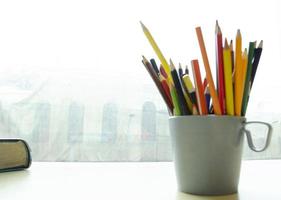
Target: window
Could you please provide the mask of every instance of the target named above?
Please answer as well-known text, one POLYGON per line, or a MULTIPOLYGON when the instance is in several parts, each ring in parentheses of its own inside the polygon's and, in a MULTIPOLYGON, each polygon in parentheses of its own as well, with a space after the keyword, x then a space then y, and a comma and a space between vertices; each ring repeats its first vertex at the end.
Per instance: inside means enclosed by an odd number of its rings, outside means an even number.
MULTIPOLYGON (((215 69, 214 35, 215 19, 219 20, 224 36, 233 39, 239 27, 243 37, 243 47, 247 47, 250 40, 264 40, 264 49, 251 96, 247 114, 249 120, 261 120, 272 123, 274 129, 273 138, 269 149, 262 153, 251 152, 245 144, 244 159, 281 158, 281 109, 279 101, 281 94, 280 70, 281 40, 281 7, 278 0, 250 2, 239 0, 228 3, 224 1, 182 1, 176 0, 162 1, 114 0, 96 1, 78 0, 70 1, 62 0, 40 1, 29 0, 25 1, 13 0, 0 2, 0 137, 19 137, 27 140, 31 147, 34 160, 41 161, 162 161, 171 160, 171 147, 168 126, 168 115, 164 104, 153 83, 141 63, 141 55, 145 55, 149 58, 156 56, 142 32, 139 22, 141 19, 149 28, 163 52, 166 58, 173 58, 174 62, 189 65, 191 59, 198 58, 202 66, 202 61, 194 29, 199 24, 202 28, 213 73, 215 69)), ((257 137, 256 142, 261 143, 263 138, 257 137)))

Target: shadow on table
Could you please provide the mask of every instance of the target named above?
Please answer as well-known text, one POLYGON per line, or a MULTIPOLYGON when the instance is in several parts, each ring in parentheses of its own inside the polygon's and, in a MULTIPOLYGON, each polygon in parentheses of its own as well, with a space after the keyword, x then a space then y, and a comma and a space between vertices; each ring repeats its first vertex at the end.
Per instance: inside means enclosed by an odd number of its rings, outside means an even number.
POLYGON ((18 171, 2 172, 0 174, 0 181, 7 180, 7 182, 13 182, 11 181, 16 180, 18 181, 27 179, 30 174, 29 170, 20 170, 18 171))
POLYGON ((239 195, 237 194, 228 195, 220 196, 204 196, 194 195, 178 192, 176 196, 176 200, 239 200, 239 195))

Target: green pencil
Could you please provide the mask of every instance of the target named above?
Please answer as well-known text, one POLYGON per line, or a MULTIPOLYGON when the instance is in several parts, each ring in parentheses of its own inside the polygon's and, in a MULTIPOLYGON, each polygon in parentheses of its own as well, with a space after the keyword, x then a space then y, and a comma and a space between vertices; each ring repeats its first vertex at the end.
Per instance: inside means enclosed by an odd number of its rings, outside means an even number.
POLYGON ((181 115, 181 111, 179 103, 179 101, 176 89, 172 84, 173 83, 169 83, 170 93, 171 93, 172 101, 174 106, 173 111, 173 115, 175 116, 179 116, 181 115))
POLYGON ((248 103, 249 98, 250 84, 251 77, 252 71, 252 67, 254 54, 254 50, 256 45, 256 42, 250 42, 249 45, 248 62, 247 67, 247 71, 245 79, 244 94, 243 92, 242 108, 241 115, 244 116, 245 116, 248 103))

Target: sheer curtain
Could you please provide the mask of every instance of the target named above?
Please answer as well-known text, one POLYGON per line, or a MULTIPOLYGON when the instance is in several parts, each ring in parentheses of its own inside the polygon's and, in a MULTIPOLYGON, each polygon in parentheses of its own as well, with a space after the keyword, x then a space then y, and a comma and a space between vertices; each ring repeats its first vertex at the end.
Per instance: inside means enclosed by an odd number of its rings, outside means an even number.
MULTIPOLYGON (((264 48, 249 104, 247 118, 270 122, 274 127, 272 144, 268 151, 261 154, 251 153, 245 144, 244 158, 281 158, 281 108, 279 103, 281 86, 280 77, 281 34, 280 3, 276 1, 255 1, 251 2, 241 1, 182 1, 114 0, 96 1, 76 0, 72 1, 60 0, 40 1, 30 0, 24 1, 12 0, 0 2, 0 137, 19 137, 27 140, 32 150, 33 159, 40 161, 156 161, 171 160, 171 148, 168 127, 168 114, 162 99, 141 62, 141 55, 156 58, 140 27, 140 19, 149 28, 167 59, 171 57, 175 62, 189 65, 191 59, 198 58, 202 66, 201 57, 195 34, 195 26, 201 25, 205 39, 213 73, 215 68, 214 35, 215 19, 219 20, 224 36, 234 39, 237 28, 241 29, 243 40, 243 47, 247 47, 250 40, 264 40, 264 48)), ((262 143, 262 138, 259 134, 255 141, 262 143)))

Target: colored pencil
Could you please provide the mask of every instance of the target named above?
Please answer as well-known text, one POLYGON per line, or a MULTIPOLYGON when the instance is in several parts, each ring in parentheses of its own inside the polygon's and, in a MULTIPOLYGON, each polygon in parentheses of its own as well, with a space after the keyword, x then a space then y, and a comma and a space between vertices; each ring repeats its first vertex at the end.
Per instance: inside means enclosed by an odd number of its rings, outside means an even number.
POLYGON ((168 79, 168 76, 165 71, 161 63, 160 66, 160 74, 164 76, 162 77, 165 77, 165 79, 168 79))
POLYGON ((232 74, 232 70, 231 55, 231 51, 229 47, 226 38, 225 40, 225 45, 223 51, 224 69, 224 79, 225 83, 226 107, 226 111, 227 115, 229 115, 233 116, 234 114, 234 110, 233 93, 232 74))
POLYGON ((204 92, 208 84, 207 79, 205 76, 203 83, 203 86, 204 92))
POLYGON ((199 112, 194 113, 194 109, 193 105, 194 105, 192 98, 190 95, 190 94, 184 82, 183 77, 185 75, 182 75, 181 78, 181 85, 184 97, 186 101, 189 111, 191 111, 192 114, 196 114, 199 112))
POLYGON ((140 23, 141 25, 144 33, 148 40, 158 57, 161 63, 162 64, 167 75, 170 82, 171 81, 172 83, 172 79, 170 71, 169 65, 166 60, 158 46, 151 34, 150 32, 145 25, 141 22, 140 23))
POLYGON ((173 102, 171 96, 169 86, 165 78, 160 74, 159 79, 161 83, 162 87, 163 88, 165 93, 168 98, 169 104, 171 104, 172 106, 171 106, 173 110, 173 105, 173 103, 171 102, 173 102))
POLYGON ((182 67, 180 62, 177 70, 171 59, 168 63, 150 32, 144 24, 140 22, 142 29, 147 39, 160 61, 159 66, 153 57, 148 61, 143 55, 142 62, 154 82, 168 109, 169 115, 179 116, 182 115, 205 115, 210 114, 236 116, 245 116, 250 96, 250 93, 253 85, 263 49, 263 39, 256 48, 256 42, 249 42, 248 51, 246 47, 242 52, 242 36, 239 28, 237 31, 235 40, 230 40, 229 44, 226 38, 223 46, 223 36, 221 27, 216 19, 215 30, 215 38, 216 82, 214 82, 202 31, 200 26, 195 28, 197 38, 205 70, 204 76, 206 77, 202 80, 199 63, 198 59, 191 60, 191 66, 193 75, 194 85, 189 74, 188 66, 182 67), (236 48, 233 50, 234 44, 236 48))
POLYGON ((255 48, 254 53, 254 60, 252 66, 252 71, 250 84, 250 88, 252 88, 252 87, 255 77, 257 69, 260 59, 263 47, 263 42, 262 39, 258 47, 259 48, 255 48))
POLYGON ((171 59, 170 60, 170 66, 172 78, 174 85, 176 89, 176 91, 178 95, 178 99, 181 111, 182 114, 185 115, 191 114, 191 110, 190 112, 189 110, 185 101, 186 101, 183 93, 181 85, 177 72, 173 63, 171 59))
POLYGON ((195 85, 196 90, 197 104, 199 112, 200 115, 204 115, 208 114, 207 108, 206 101, 204 94, 202 82, 200 70, 198 60, 192 60, 191 63, 193 74, 195 85))
POLYGON ((222 113, 217 95, 215 87, 213 80, 211 71, 207 54, 206 50, 202 33, 201 28, 202 27, 197 27, 196 30, 196 32, 202 56, 207 78, 210 89, 210 92, 214 108, 214 110, 215 114, 219 115, 223 114, 222 113))
POLYGON ((233 76, 234 78, 234 73, 235 69, 234 71, 235 67, 234 55, 233 44, 233 40, 231 40, 230 43, 229 47, 230 47, 231 52, 231 56, 232 68, 233 76))
POLYGON ((179 77, 182 83, 183 70, 181 64, 179 62, 179 67, 178 71, 179 77))
POLYGON ((153 59, 150 59, 150 63, 152 64, 154 70, 159 77, 159 70, 157 65, 155 59, 151 58, 153 59))
POLYGON ((153 69, 153 68, 149 61, 143 56, 143 58, 142 62, 150 75, 154 82, 157 88, 165 102, 167 106, 169 113, 170 114, 174 113, 173 112, 173 104, 172 106, 168 99, 164 90, 162 87, 161 83, 157 75, 153 69))
POLYGON ((182 115, 180 107, 180 105, 176 89, 173 84, 174 83, 169 83, 170 92, 172 99, 173 105, 174 105, 173 109, 173 113, 175 116, 179 116, 182 115))
POLYGON ((186 104, 191 115, 192 113, 193 115, 193 105, 191 99, 189 95, 185 90, 184 88, 182 89, 183 91, 185 102, 186 104))
POLYGON ((252 71, 252 62, 254 55, 254 51, 256 43, 257 42, 250 42, 249 45, 248 61, 247 68, 246 77, 245 79, 244 90, 242 104, 242 108, 241 115, 244 116, 245 116, 248 102, 249 99, 250 83, 252 71))
POLYGON ((191 111, 192 114, 194 112, 192 112, 193 110, 193 105, 191 99, 191 98, 188 91, 187 91, 183 82, 183 78, 182 80, 183 74, 183 70, 181 64, 179 63, 178 75, 180 80, 181 85, 184 96, 188 107, 189 111, 191 111))
POLYGON ((183 83, 185 86, 185 88, 189 94, 191 100, 193 105, 195 105, 196 108, 196 94, 195 89, 190 78, 188 74, 184 74, 186 75, 183 75, 183 83))
MULTIPOLYGON (((237 105, 235 105, 235 110, 237 110, 235 114, 238 116, 241 116, 242 104, 243 96, 244 92, 245 78, 246 78, 247 66, 248 60, 247 49, 246 47, 242 55, 241 62, 241 77, 237 80, 242 83, 241 84, 238 88, 238 90, 239 90, 235 96, 237 100, 237 105), (236 96, 237 94, 237 98, 236 96)), ((237 72, 239 72, 238 70, 237 72)))
POLYGON ((245 78, 245 77, 241 76, 243 75, 242 60, 242 38, 240 30, 238 29, 236 36, 235 58, 235 62, 234 85, 234 92, 235 110, 235 115, 240 116, 241 112, 241 103, 243 95, 244 87, 243 82, 245 78))
POLYGON ((222 114, 225 114, 225 93, 224 76, 224 72, 223 53, 223 48, 222 37, 222 33, 217 20, 216 22, 216 26, 215 30, 216 38, 215 36, 216 42, 216 60, 217 78, 217 85, 219 101, 222 114))
POLYGON ((185 73, 185 74, 189 74, 189 70, 187 65, 186 64, 185 73))

